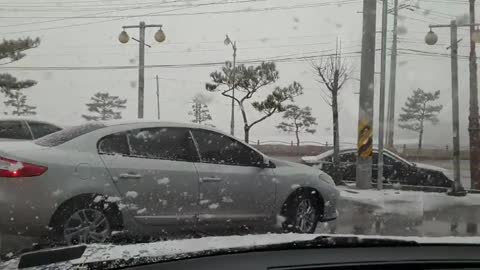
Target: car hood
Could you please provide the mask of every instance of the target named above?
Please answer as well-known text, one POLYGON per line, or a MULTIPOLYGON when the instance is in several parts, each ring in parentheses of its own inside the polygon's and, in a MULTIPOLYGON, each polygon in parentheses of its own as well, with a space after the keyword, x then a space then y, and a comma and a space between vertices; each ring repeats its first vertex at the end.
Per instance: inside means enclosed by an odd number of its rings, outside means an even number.
POLYGON ((321 159, 317 156, 305 156, 301 157, 301 160, 307 164, 314 164, 320 162, 321 159))
POLYGON ((450 170, 440 167, 432 165, 421 163, 414 163, 415 166, 420 169, 432 171, 435 171, 443 173, 449 180, 453 181, 453 175, 454 175, 452 170, 450 170))
POLYGON ((293 162, 283 160, 275 159, 270 159, 276 166, 276 168, 280 168, 285 167, 295 168, 301 170, 305 173, 309 173, 313 174, 318 175, 318 169, 308 166, 304 164, 293 162))
MULTIPOLYGON (((69 269, 82 264, 92 264, 106 262, 115 262, 124 266, 127 261, 133 265, 148 262, 158 262, 214 255, 218 255, 250 251, 287 249, 296 247, 301 248, 303 243, 305 248, 330 248, 350 246, 364 246, 370 244, 369 246, 413 246, 421 244, 480 244, 480 237, 440 237, 436 238, 422 237, 403 237, 347 235, 312 234, 308 235, 302 234, 266 234, 261 235, 226 236, 222 237, 206 237, 198 239, 172 240, 140 244, 120 245, 105 245, 97 244, 87 245, 82 255, 72 260, 56 264, 54 268, 69 269)), ((20 257, 0 264, 0 268, 13 269, 19 264, 20 257)), ((45 265, 37 267, 45 270, 45 265)))

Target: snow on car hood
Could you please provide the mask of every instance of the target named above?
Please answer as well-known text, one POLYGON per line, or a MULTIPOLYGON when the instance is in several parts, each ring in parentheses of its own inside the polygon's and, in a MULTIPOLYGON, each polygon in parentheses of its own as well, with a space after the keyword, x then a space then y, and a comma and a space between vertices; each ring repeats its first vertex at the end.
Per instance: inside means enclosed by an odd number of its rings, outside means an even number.
POLYGON ((419 168, 429 170, 442 172, 446 176, 450 179, 449 180, 453 181, 453 175, 454 175, 452 170, 450 170, 440 167, 432 165, 421 163, 413 163, 419 168))
POLYGON ((333 150, 329 150, 327 151, 322 153, 316 156, 307 156, 301 157, 301 160, 308 164, 317 163, 321 161, 323 159, 333 154, 333 150))

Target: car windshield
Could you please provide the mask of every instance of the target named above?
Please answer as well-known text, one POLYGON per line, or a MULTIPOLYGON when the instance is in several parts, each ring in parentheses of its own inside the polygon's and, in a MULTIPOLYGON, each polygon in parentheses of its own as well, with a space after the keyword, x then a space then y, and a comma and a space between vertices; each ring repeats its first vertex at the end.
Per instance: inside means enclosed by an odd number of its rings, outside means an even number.
MULTIPOLYGON (((478 0, 197 0, 0 0, 0 261, 17 258, 28 251, 86 244, 91 255, 93 246, 107 250, 128 246, 124 258, 144 256, 141 249, 158 250, 168 241, 194 240, 192 247, 236 248, 261 244, 310 239, 319 235, 347 235, 384 237, 450 237, 457 242, 474 241, 480 234, 480 127, 476 44, 480 42, 480 22, 475 17, 478 0), (216 237, 233 237, 224 241, 216 237)), ((152 251, 145 256, 159 255, 152 251)))

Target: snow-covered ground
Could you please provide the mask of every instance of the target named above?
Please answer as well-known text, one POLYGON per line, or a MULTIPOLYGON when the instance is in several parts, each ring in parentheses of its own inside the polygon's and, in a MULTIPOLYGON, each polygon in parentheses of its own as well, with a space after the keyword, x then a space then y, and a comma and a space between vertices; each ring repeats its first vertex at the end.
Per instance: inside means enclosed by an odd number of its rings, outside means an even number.
POLYGON ((464 197, 460 197, 448 196, 447 194, 443 193, 412 191, 388 190, 359 190, 348 187, 337 187, 339 188, 342 199, 353 201, 359 203, 371 205, 377 208, 376 213, 387 213, 405 215, 416 215, 423 216, 424 212, 440 210, 452 206, 476 206, 480 207, 480 194, 469 194, 464 197))

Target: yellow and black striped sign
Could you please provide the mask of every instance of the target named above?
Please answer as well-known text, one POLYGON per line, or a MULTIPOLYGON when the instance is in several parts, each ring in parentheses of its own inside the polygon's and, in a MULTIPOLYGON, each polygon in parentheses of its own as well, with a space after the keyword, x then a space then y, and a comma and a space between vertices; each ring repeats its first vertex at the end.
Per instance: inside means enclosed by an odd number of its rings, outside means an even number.
POLYGON ((359 124, 358 148, 358 155, 363 158, 371 158, 373 154, 373 131, 370 124, 369 125, 368 121, 362 120, 359 124))

